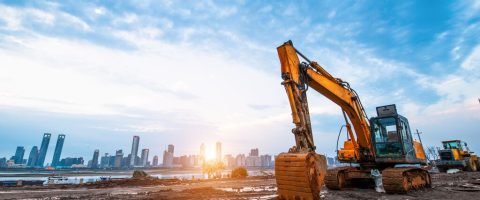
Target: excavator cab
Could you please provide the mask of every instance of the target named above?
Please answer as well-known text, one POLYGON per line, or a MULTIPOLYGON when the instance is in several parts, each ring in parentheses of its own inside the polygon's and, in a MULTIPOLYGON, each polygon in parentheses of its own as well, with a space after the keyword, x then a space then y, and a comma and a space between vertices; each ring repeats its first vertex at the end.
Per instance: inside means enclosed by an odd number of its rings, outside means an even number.
POLYGON ((372 138, 372 142, 375 152, 376 162, 383 163, 393 163, 397 164, 402 163, 406 164, 411 163, 419 163, 419 160, 425 160, 423 148, 421 150, 421 145, 415 145, 415 142, 412 137, 409 124, 407 119, 397 113, 395 105, 388 105, 386 106, 377 107, 377 116, 370 119, 372 138))
MULTIPOLYGON (((463 151, 463 146, 461 141, 459 140, 453 140, 449 141, 444 141, 442 142, 444 149, 459 149, 457 150, 463 151)), ((465 146, 467 146, 466 143, 465 144, 464 142, 465 146)))

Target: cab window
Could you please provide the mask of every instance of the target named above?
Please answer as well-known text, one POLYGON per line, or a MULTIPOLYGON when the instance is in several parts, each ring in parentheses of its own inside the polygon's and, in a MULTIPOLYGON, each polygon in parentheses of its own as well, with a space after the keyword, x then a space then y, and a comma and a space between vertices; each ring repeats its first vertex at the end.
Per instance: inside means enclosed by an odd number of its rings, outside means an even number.
POLYGON ((397 129, 397 123, 396 118, 392 117, 387 117, 385 118, 380 118, 373 120, 372 126, 374 135, 375 144, 375 148, 377 156, 381 157, 396 156, 402 156, 402 148, 399 133, 397 129))

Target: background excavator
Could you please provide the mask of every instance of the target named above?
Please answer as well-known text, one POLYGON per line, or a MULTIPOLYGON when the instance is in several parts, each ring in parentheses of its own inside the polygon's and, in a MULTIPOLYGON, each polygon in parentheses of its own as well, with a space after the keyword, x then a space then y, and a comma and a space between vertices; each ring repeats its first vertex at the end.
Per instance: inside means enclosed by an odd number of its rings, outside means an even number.
POLYGON ((319 199, 319 192, 324 183, 330 189, 338 190, 358 182, 373 182, 372 169, 381 172, 384 190, 388 193, 404 193, 410 190, 431 186, 430 174, 420 166, 425 164, 426 158, 421 143, 413 140, 408 121, 405 117, 397 114, 395 104, 376 108, 378 116, 369 120, 358 95, 347 82, 332 76, 317 63, 311 61, 293 47, 292 41, 288 41, 276 49, 281 63, 281 74, 291 108, 293 121, 295 127, 292 131, 295 137, 295 146, 291 148, 288 153, 282 153, 277 156, 275 163, 275 170, 279 199, 319 199), (345 163, 352 163, 351 167, 343 167, 326 170, 325 156, 315 154, 315 149, 306 92, 310 87, 341 107, 348 135, 343 148, 337 152, 339 161, 345 163), (300 63, 299 55, 306 61, 300 63), (404 163, 403 167, 397 166, 404 163))

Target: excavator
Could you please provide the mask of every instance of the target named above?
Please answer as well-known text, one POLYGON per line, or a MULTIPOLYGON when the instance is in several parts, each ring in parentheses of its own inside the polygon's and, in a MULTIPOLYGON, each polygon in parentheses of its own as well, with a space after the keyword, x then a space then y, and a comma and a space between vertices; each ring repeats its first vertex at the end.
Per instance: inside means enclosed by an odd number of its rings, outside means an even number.
POLYGON ((321 189, 324 183, 329 190, 341 190, 359 183, 374 182, 373 172, 379 172, 385 193, 405 193, 413 189, 427 188, 431 186, 431 178, 429 172, 422 166, 426 164, 426 157, 421 143, 413 140, 408 120, 397 113, 395 105, 390 105, 377 107, 377 116, 369 119, 357 93, 350 87, 349 83, 339 78, 335 78, 316 62, 311 61, 295 48, 290 40, 276 49, 281 63, 281 76, 283 80, 282 84, 285 88, 288 97, 295 126, 292 130, 295 138, 295 144, 288 152, 280 153, 275 160, 275 172, 279 199, 319 199, 321 189), (316 154, 306 92, 311 88, 329 99, 340 107, 344 118, 347 132, 347 138, 342 149, 336 151, 339 161, 348 165, 327 170, 325 156, 316 154), (299 55, 304 61, 300 62, 299 55))

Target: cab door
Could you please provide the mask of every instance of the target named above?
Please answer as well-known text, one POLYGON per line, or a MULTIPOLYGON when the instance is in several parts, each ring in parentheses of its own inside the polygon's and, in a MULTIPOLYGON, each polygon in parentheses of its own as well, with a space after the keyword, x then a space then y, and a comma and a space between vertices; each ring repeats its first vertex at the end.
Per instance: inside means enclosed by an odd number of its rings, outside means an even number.
POLYGON ((407 120, 402 118, 399 118, 400 123, 399 124, 399 128, 402 139, 403 146, 404 150, 404 154, 407 159, 415 159, 415 151, 413 147, 413 139, 411 134, 409 125, 407 120))

